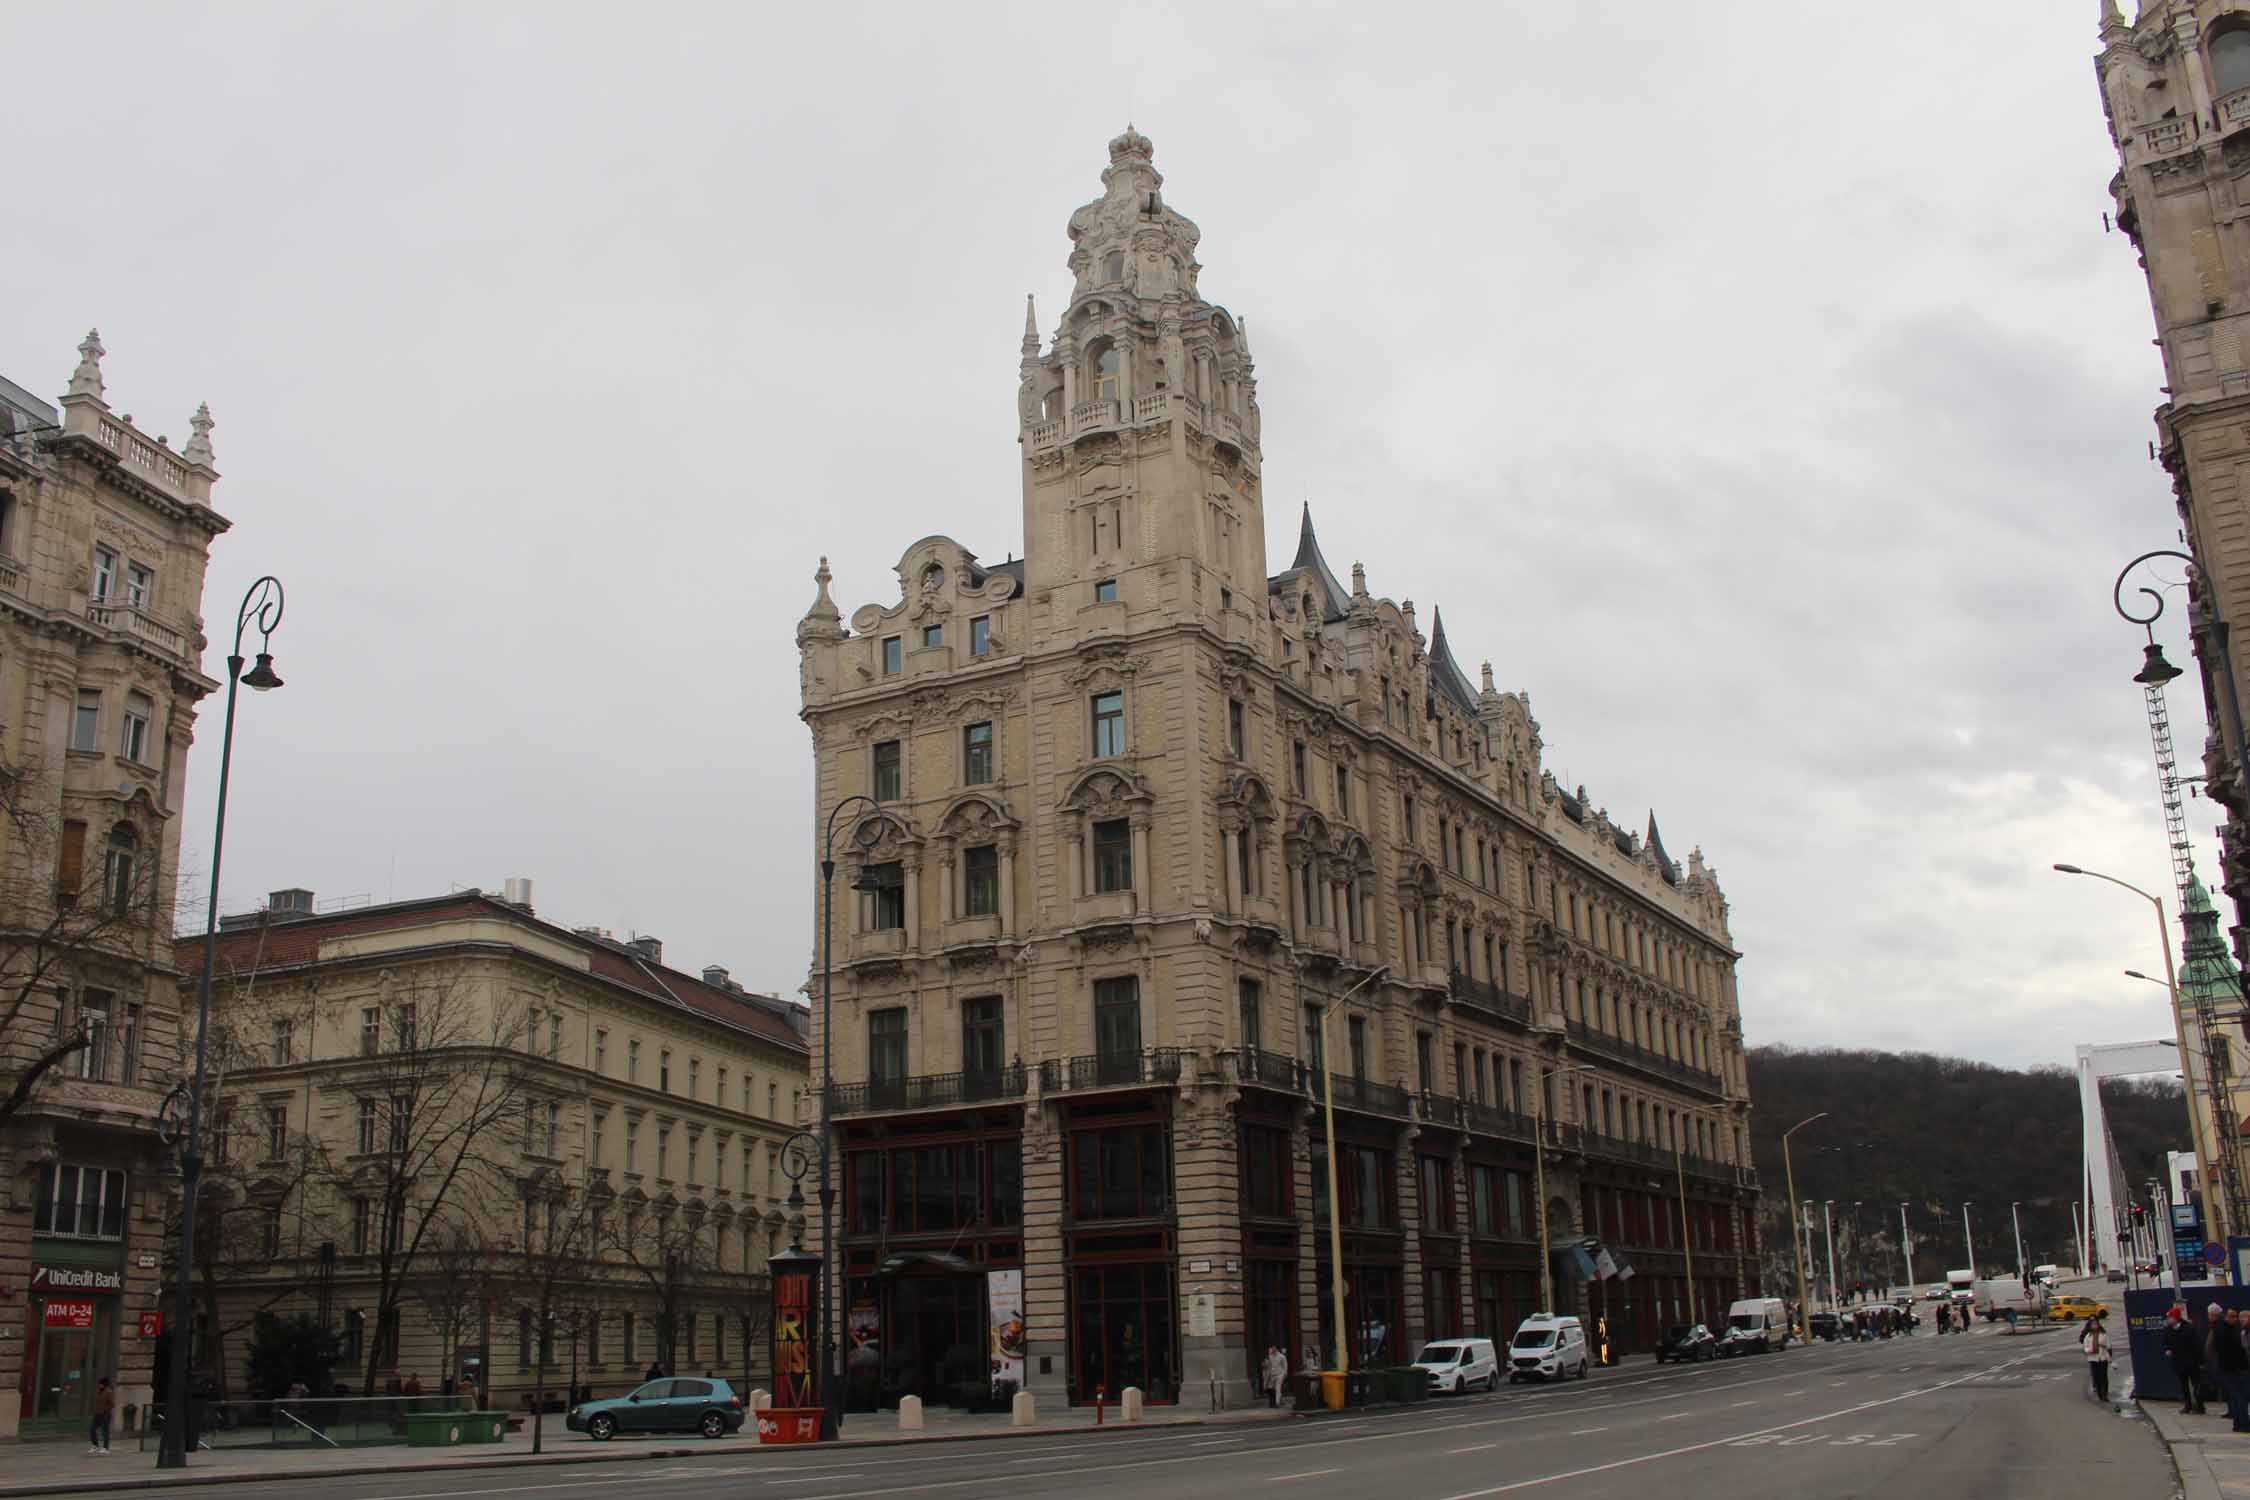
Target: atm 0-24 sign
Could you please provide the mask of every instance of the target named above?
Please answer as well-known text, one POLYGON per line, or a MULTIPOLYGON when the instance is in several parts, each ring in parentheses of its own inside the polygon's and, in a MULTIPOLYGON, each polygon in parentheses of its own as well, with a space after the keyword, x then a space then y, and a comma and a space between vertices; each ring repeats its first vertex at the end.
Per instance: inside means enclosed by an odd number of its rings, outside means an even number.
POLYGON ((50 1299, 45 1304, 44 1327, 48 1329, 92 1330, 95 1319, 95 1305, 91 1300, 77 1299, 50 1299))

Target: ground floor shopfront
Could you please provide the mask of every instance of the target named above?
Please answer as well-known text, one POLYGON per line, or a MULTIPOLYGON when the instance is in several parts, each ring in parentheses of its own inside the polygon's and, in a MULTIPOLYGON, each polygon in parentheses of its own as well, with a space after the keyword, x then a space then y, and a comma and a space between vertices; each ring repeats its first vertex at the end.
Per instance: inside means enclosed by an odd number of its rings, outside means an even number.
MULTIPOLYGON (((980 1107, 858 1114, 839 1121, 839 1270, 849 1406, 869 1410, 910 1394, 943 1404, 979 1406, 1002 1381, 1082 1404, 1136 1386, 1154 1403, 1216 1387, 1231 1402, 1250 1399, 1269 1350, 1284 1350, 1292 1370, 1328 1364, 1340 1330, 1354 1367, 1408 1363, 1428 1338, 1474 1334, 1503 1340, 1543 1303, 1537 1205, 1541 1177, 1528 1122, 1363 1085, 1336 1114, 1336 1233, 1332 1238, 1327 1135, 1303 1091, 1285 1084, 1200 1092, 1150 1074, 1141 1085, 1026 1094, 980 1107), (1331 1239, 1342 1246, 1342 1318, 1336 1316, 1331 1239)), ((1611 1320, 1618 1353, 1653 1348, 1665 1324, 1685 1318, 1692 1252, 1695 1307, 1717 1309, 1754 1286, 1754 1190, 1711 1164, 1668 1200, 1639 1175, 1613 1173, 1583 1142, 1555 1131, 1543 1165, 1550 1240, 1595 1248, 1551 1257, 1554 1310, 1611 1320)))

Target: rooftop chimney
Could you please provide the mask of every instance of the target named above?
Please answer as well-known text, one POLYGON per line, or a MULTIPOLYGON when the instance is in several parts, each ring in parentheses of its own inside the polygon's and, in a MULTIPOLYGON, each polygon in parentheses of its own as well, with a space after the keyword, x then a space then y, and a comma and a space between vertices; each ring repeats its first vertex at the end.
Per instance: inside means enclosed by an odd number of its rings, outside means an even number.
POLYGON ((627 941, 625 945, 629 951, 645 961, 652 963, 662 963, 662 945, 660 940, 652 936, 637 936, 627 941))
POLYGON ((727 968, 717 965, 708 965, 702 971, 702 980, 708 985, 723 989, 729 986, 730 973, 727 968))
POLYGON ((288 888, 269 893, 268 911, 273 913, 300 914, 311 914, 314 910, 314 894, 310 889, 288 888))
POLYGON ((520 908, 528 913, 532 911, 534 882, 529 878, 513 877, 504 881, 503 899, 506 903, 520 908))

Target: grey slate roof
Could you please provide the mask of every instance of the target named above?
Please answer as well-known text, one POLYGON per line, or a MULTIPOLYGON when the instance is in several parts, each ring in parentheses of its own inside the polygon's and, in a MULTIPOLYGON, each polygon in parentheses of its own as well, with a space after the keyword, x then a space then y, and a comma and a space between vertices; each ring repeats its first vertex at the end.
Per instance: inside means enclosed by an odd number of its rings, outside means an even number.
POLYGON ((1442 610, 1433 610, 1433 633, 1428 649, 1433 690, 1442 692, 1464 711, 1474 715, 1479 707, 1478 697, 1459 668, 1448 646, 1442 618, 1442 610))

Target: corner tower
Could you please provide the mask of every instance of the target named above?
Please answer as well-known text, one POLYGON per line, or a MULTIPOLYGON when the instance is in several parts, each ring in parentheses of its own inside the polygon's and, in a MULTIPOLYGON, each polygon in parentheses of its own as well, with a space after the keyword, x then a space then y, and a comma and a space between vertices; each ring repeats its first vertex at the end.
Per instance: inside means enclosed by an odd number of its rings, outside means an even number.
POLYGON ((1117 613, 1117 631, 1161 621, 1262 613, 1266 579, 1255 378, 1246 327, 1197 291, 1199 228, 1165 203, 1150 139, 1129 127, 1110 144, 1102 195, 1070 217, 1072 294, 1043 353, 1034 312, 1027 308, 1019 394, 1026 588, 1037 618, 1034 634, 1098 632, 1103 622, 1078 615, 1097 607, 1117 613))

